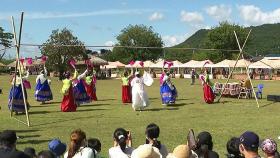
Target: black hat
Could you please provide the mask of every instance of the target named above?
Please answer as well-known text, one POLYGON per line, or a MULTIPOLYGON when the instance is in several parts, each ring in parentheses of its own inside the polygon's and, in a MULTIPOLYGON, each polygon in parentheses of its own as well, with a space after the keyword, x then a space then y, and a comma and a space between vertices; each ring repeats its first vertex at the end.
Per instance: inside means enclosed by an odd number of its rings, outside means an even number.
POLYGON ((249 147, 254 149, 259 147, 259 138, 257 134, 253 132, 249 131, 244 132, 239 138, 240 144, 242 144, 246 147, 249 147))
POLYGON ((16 143, 17 138, 16 133, 15 131, 11 130, 4 130, 0 135, 0 142, 9 142, 7 143, 12 144, 16 143))

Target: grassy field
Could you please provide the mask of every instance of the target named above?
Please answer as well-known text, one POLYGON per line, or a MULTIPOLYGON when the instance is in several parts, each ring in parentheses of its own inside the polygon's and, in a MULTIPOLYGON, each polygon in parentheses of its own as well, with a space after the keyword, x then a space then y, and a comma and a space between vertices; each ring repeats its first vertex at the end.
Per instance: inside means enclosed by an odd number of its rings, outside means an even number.
MULTIPOLYGON (((118 127, 123 127, 132 132, 133 140, 133 146, 136 147, 145 142, 145 128, 149 123, 154 122, 160 126, 161 132, 159 140, 168 147, 171 152, 175 146, 186 142, 186 138, 188 129, 193 128, 196 133, 203 131, 209 131, 213 136, 214 144, 214 148, 223 158, 226 151, 225 146, 228 139, 233 136, 238 136, 243 132, 247 130, 252 130, 259 134, 261 138, 268 137, 276 139, 280 135, 279 128, 280 114, 279 116, 280 104, 266 101, 266 94, 279 94, 280 85, 280 81, 255 81, 254 84, 260 83, 264 83, 264 97, 260 102, 261 107, 258 109, 254 99, 249 99, 222 98, 221 102, 209 105, 204 103, 202 96, 202 86, 197 82, 195 86, 190 86, 190 81, 185 79, 179 79, 173 80, 179 92, 179 98, 175 105, 166 108, 162 106, 159 93, 159 83, 157 79, 152 87, 148 87, 147 89, 151 104, 144 112, 134 112, 130 104, 124 105, 121 102, 121 85, 120 80, 101 80, 97 82, 97 94, 99 101, 79 107, 76 113, 64 113, 60 112, 60 102, 62 98, 60 92, 61 84, 56 78, 52 78, 52 83, 51 87, 54 94, 54 99, 51 104, 43 105, 35 101, 33 95, 35 90, 28 90, 28 99, 31 105, 30 113, 31 127, 27 127, 9 116, 9 112, 7 106, 8 93, 11 87, 9 76, 0 75, 0 85, 4 93, 0 95, 0 104, 2 108, 0 112, 0 131, 6 129, 14 129, 21 138, 18 142, 18 148, 23 149, 30 146, 34 147, 38 151, 47 149, 48 141, 54 138, 58 138, 69 144, 69 134, 73 129, 80 128, 86 132, 88 137, 95 137, 100 139, 102 143, 102 155, 106 157, 109 149, 113 144, 112 133, 118 127)), ((33 84, 33 89, 35 85, 35 76, 31 76, 30 80, 33 84)), ((25 121, 25 115, 16 117, 25 121)))

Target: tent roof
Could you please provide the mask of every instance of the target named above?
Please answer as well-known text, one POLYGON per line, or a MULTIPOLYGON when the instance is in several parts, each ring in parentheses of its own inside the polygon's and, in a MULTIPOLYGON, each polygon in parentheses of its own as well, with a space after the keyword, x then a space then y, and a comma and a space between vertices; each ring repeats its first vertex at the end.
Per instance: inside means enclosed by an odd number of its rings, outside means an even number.
MULTIPOLYGON (((107 61, 95 56, 91 56, 90 60, 93 65, 108 65, 108 62, 107 61)), ((77 65, 84 65, 85 63, 85 61, 77 61, 77 65)))
POLYGON ((0 63, 0 67, 5 67, 6 65, 2 63, 0 63))
POLYGON ((243 59, 241 59, 239 60, 238 61, 236 65, 236 67, 237 67, 241 68, 246 67, 247 64, 247 66, 251 64, 251 62, 247 60, 243 59), (245 65, 245 63, 246 63, 246 64, 245 65))
MULTIPOLYGON (((151 65, 150 67, 153 68, 163 68, 164 60, 160 60, 156 63, 151 65)), ((173 62, 173 66, 170 67, 172 68, 176 68, 181 67, 179 66, 183 64, 179 61, 177 60, 174 61, 171 62, 173 62)), ((168 68, 168 65, 165 65, 164 68, 168 68)))
POLYGON ((217 68, 222 67, 233 67, 235 63, 235 61, 233 60, 228 60, 226 59, 213 65, 213 67, 219 67, 217 68))
POLYGON ((213 61, 207 60, 201 61, 191 60, 190 61, 186 63, 181 65, 180 67, 189 68, 198 68, 207 67, 211 67, 213 63, 211 62, 213 61))
POLYGON ((102 68, 106 68, 105 67, 110 69, 114 68, 118 68, 125 67, 125 64, 122 63, 118 61, 114 61, 116 62, 108 62, 108 65, 103 65, 102 68))
POLYGON ((272 65, 270 61, 266 59, 262 59, 262 60, 256 62, 249 65, 249 68, 261 68, 270 69, 274 68, 275 65, 272 65))

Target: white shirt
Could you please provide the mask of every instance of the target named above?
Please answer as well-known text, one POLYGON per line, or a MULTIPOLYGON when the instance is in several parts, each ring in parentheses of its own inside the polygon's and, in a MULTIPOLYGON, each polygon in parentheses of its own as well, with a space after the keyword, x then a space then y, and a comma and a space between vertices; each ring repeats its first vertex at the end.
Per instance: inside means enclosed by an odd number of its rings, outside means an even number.
POLYGON ((131 155, 134 149, 131 147, 126 147, 125 151, 123 152, 120 147, 121 146, 115 146, 117 147, 113 147, 109 149, 109 157, 112 158, 129 158, 131 155))
MULTIPOLYGON (((81 147, 79 150, 72 158, 94 158, 94 154, 92 149, 88 147, 81 147)), ((64 155, 64 158, 67 158, 68 154, 68 150, 64 155)))
POLYGON ((142 90, 143 92, 144 88, 144 83, 143 78, 140 78, 136 77, 132 79, 131 84, 132 88, 136 90, 142 90))
POLYGON ((36 81, 37 84, 39 79, 40 81, 41 84, 45 82, 47 80, 46 76, 47 78, 47 71, 45 67, 44 68, 44 73, 37 76, 36 81))

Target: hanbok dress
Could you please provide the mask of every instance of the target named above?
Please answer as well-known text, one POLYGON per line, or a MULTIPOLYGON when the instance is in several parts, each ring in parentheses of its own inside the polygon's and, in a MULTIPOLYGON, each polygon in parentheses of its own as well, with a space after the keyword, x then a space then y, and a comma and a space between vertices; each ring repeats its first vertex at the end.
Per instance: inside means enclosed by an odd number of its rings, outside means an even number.
POLYGON ((206 76, 202 76, 201 79, 203 86, 204 97, 204 101, 209 104, 213 103, 215 98, 215 95, 212 89, 211 84, 208 73, 206 76))
POLYGON ((128 77, 122 77, 122 102, 125 103, 131 103, 132 99, 131 88, 130 81, 129 83, 130 76, 128 77))
POLYGON ((169 76, 166 75, 163 77, 162 84, 160 87, 160 93, 162 100, 162 104, 166 105, 169 104, 174 104, 176 101, 177 96, 177 92, 176 88, 172 83, 170 80, 169 76))
MULTIPOLYGON (((72 81, 71 79, 65 79, 61 82, 63 82, 63 86, 61 92, 62 92, 64 96, 63 95, 63 99, 61 103, 61 111, 64 112, 75 112, 77 107, 77 104, 76 104, 73 92, 72 81)), ((77 75, 77 71, 75 71, 73 79, 75 79, 77 75)))
POLYGON ((84 86, 88 96, 89 96, 91 100, 97 101, 96 90, 96 85, 95 87, 96 82, 96 78, 94 74, 93 76, 86 76, 84 80, 83 79, 84 86))
POLYGON ((47 71, 45 67, 44 68, 44 72, 41 74, 37 76, 36 80, 35 97, 36 101, 41 102, 43 102, 53 100, 53 96, 52 92, 50 88, 49 81, 47 78, 47 71))
POLYGON ((86 75, 87 71, 87 69, 83 74, 79 75, 76 80, 73 81, 73 89, 75 101, 77 105, 79 105, 91 102, 91 98, 89 97, 85 88, 83 79, 86 75))
POLYGON ((137 78, 139 77, 134 77, 131 82, 132 90, 132 108, 135 110, 142 110, 146 107, 148 107, 150 103, 148 97, 147 93, 145 89, 144 77, 143 79, 143 77, 137 78))
MULTIPOLYGON (((27 110, 29 110, 29 103, 27 99, 27 94, 25 86, 21 84, 21 80, 19 76, 16 77, 15 86, 12 86, 10 91, 9 96, 8 107, 10 111, 19 112, 25 112, 24 98, 23 94, 24 93, 25 94, 25 98, 27 107, 27 110), (23 92, 22 91, 22 85, 23 87, 23 92)), ((22 79, 23 81, 28 79, 29 75, 28 71, 27 74, 27 75, 22 77, 22 79)), ((13 78, 12 83, 13 85, 15 77, 13 78)))

